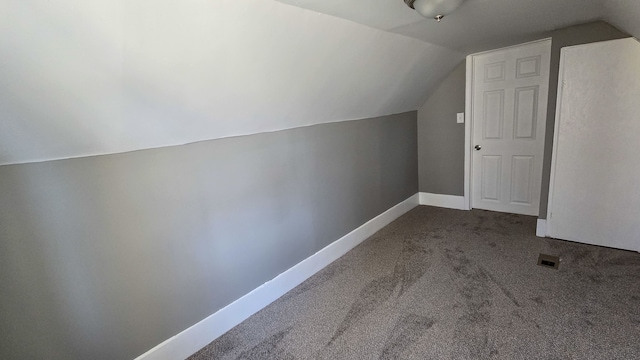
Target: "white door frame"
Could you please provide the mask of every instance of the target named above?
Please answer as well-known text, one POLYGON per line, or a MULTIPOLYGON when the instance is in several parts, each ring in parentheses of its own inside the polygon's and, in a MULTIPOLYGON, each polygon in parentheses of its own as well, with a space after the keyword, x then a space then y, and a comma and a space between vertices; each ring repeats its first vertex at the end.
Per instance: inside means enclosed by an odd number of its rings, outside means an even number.
MULTIPOLYGON (((472 171, 473 167, 472 156, 473 149, 472 145, 473 123, 473 74, 473 65, 474 57, 496 51, 500 51, 543 42, 552 41, 552 37, 542 39, 515 45, 471 54, 466 57, 466 74, 465 97, 465 115, 466 119, 465 124, 464 179, 464 205, 466 210, 471 210, 472 180, 472 171)), ((544 99, 546 102, 548 99, 544 99)))

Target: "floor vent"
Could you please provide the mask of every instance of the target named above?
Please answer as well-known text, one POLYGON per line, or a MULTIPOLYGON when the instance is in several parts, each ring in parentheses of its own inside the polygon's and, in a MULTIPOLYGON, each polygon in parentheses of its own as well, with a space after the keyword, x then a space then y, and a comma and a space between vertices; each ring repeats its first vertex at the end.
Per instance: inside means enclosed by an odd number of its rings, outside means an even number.
POLYGON ((539 265, 545 267, 552 268, 557 270, 559 266, 560 260, 558 256, 554 256, 545 254, 540 254, 538 260, 537 265, 539 265))

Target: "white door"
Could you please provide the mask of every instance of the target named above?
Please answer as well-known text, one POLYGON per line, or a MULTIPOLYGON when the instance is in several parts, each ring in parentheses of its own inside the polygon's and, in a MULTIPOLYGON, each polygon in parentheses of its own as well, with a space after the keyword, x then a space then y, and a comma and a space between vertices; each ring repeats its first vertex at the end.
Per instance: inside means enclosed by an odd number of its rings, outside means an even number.
POLYGON ((554 144, 547 225, 547 234, 552 237, 604 246, 640 251, 640 43, 632 38, 564 48, 561 55, 560 82, 563 86, 559 91, 554 144))
POLYGON ((495 211, 538 216, 541 186, 550 61, 551 39, 517 46, 479 54, 472 56, 472 138, 471 207, 495 211))

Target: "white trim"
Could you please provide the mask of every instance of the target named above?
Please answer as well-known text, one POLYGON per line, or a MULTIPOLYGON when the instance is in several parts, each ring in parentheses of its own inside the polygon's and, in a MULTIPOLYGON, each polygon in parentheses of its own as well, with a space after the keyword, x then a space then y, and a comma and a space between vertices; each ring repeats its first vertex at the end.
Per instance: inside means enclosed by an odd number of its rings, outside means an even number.
POLYGON ((420 205, 424 205, 455 209, 462 210, 468 210, 465 205, 465 198, 462 196, 446 195, 421 192, 420 194, 420 205))
POLYGON ((465 157, 464 162, 464 202, 466 211, 472 209, 472 203, 471 199, 472 193, 472 171, 473 167, 472 158, 473 147, 472 143, 473 125, 473 77, 474 61, 475 57, 484 54, 497 51, 502 51, 507 49, 530 45, 537 43, 549 42, 551 48, 552 37, 546 38, 506 47, 471 54, 466 57, 466 72, 465 95, 465 149, 464 153, 465 157))
POLYGON ((472 129, 471 126, 473 119, 472 105, 473 95, 473 55, 466 56, 466 74, 465 97, 465 117, 464 166, 464 205, 466 210, 471 210, 471 153, 472 149, 471 140, 472 129))
POLYGON ((547 220, 545 219, 537 219, 536 236, 539 237, 546 237, 547 233, 547 220))
POLYGON ((220 310, 160 344, 135 359, 138 360, 154 360, 185 359, 238 324, 265 307, 337 259, 381 229, 405 213, 417 206, 419 202, 419 194, 415 195, 389 209, 286 271, 220 310))

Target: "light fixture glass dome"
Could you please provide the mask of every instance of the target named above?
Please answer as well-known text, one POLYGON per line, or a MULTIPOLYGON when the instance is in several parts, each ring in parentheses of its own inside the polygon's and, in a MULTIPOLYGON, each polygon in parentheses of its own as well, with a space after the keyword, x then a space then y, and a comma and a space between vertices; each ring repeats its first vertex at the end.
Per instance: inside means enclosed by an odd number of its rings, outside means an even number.
POLYGON ((460 6, 464 0, 415 0, 412 5, 415 10, 423 16, 427 18, 434 18, 439 21, 446 15, 450 13, 460 6))

